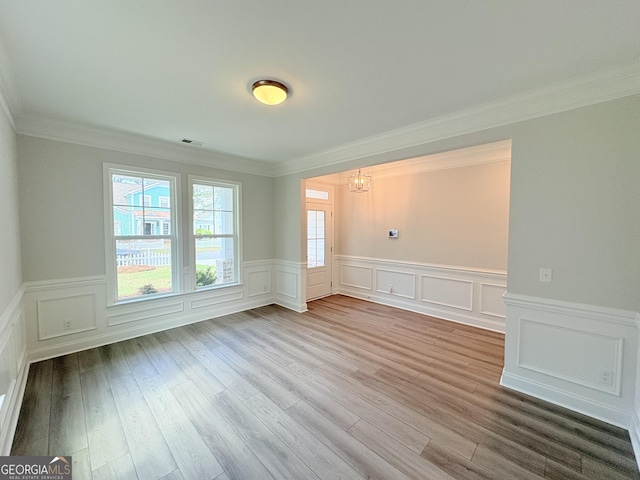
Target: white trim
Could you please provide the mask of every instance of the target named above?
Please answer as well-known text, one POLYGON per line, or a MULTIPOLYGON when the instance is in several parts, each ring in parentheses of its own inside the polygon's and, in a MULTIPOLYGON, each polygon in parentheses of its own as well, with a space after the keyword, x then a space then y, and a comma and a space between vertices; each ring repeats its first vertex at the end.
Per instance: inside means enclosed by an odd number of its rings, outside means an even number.
POLYGON ((502 297, 504 302, 504 293, 506 293, 507 284, 501 284, 486 282, 481 282, 479 291, 480 299, 479 298, 480 304, 480 312, 486 315, 494 316, 503 319, 507 318, 504 313, 494 312, 487 310, 484 306, 484 287, 489 287, 498 288, 503 291, 502 297))
MULTIPOLYGON (((429 278, 437 280, 444 280, 452 282, 456 282, 466 284, 469 286, 468 305, 456 304, 449 303, 442 301, 433 300, 429 300, 425 298, 421 295, 421 301, 438 305, 455 308, 468 311, 473 311, 474 286, 474 282, 469 280, 436 275, 420 275, 421 283, 423 278, 429 278)), ((479 308, 480 312, 482 310, 479 308)))
MULTIPOLYGON (((380 179, 415 175, 430 172, 507 161, 511 161, 511 150, 512 140, 510 139, 463 148, 401 160, 378 164, 367 167, 365 172, 375 178, 376 182, 380 179)), ((348 170, 343 172, 321 176, 322 181, 335 185, 346 185, 353 170, 348 170)))
MULTIPOLYGON (((614 68, 570 79, 489 103, 455 112, 422 122, 342 145, 289 161, 279 162, 258 161, 243 157, 191 147, 154 138, 29 114, 23 114, 14 95, 4 101, 14 100, 10 109, 16 117, 14 130, 20 134, 187 163, 264 176, 282 176, 305 171, 324 166, 338 166, 345 163, 480 131, 640 93, 640 60, 635 60, 614 68)), ((0 89, 7 96, 6 78, 2 77, 0 81, 0 89)))
POLYGON ((214 151, 194 148, 181 143, 177 139, 175 144, 171 142, 154 138, 103 128, 86 125, 30 114, 22 114, 17 117, 16 132, 20 134, 75 144, 146 156, 206 167, 264 176, 271 176, 272 167, 270 163, 258 161, 243 157, 214 151))
POLYGON ((628 429, 630 438, 637 464, 640 468, 640 419, 637 406, 635 407, 628 429))
POLYGON ((515 306, 535 309, 535 310, 568 315, 576 315, 595 319, 599 321, 620 324, 630 326, 635 326, 640 319, 639 314, 636 312, 608 307, 570 302, 536 297, 508 292, 503 295, 504 302, 509 306, 515 306))
POLYGON ((7 306, 0 314, 0 351, 5 351, 9 354, 10 370, 10 382, 3 400, 0 405, 0 456, 6 456, 10 454, 11 446, 14 436, 26 383, 28 368, 26 347, 25 318, 23 307, 24 291, 24 283, 18 289, 7 306))
MULTIPOLYGON (((452 321, 503 333, 505 329, 504 319, 494 315, 489 315, 481 311, 479 287, 482 283, 506 283, 506 273, 495 270, 487 270, 457 266, 449 266, 403 261, 375 259, 374 258, 343 255, 336 255, 334 259, 334 289, 336 293, 363 299, 452 321), (450 302, 450 297, 432 298, 425 300, 423 288, 425 278, 438 280, 459 282, 469 286, 468 294, 460 295, 460 302, 450 302), (387 285, 377 285, 381 281, 377 272, 388 272, 411 276, 413 280, 413 292, 389 292, 387 285), (371 274, 362 276, 361 280, 366 283, 355 285, 351 282, 344 283, 344 269, 360 269, 371 274)), ((502 301, 500 297, 493 300, 497 302, 502 301)))
POLYGON ((638 338, 640 313, 607 307, 534 297, 507 292, 503 297, 507 308, 505 355, 505 364, 501 381, 502 385, 599 419, 631 430, 636 401, 636 392, 640 387, 637 362, 640 351, 638 338), (545 343, 533 341, 530 336, 522 334, 523 326, 531 325, 538 329, 537 337, 548 338, 556 347, 551 348, 545 343), (600 369, 610 370, 613 380, 612 384, 599 383, 600 369), (570 339, 571 344, 564 348, 558 344, 557 337, 561 343, 570 339), (523 351, 527 351, 530 361, 523 361, 523 351), (601 352, 609 352, 601 356, 597 355, 601 352))
POLYGON ((16 84, 14 80, 13 71, 10 60, 5 49, 2 39, 0 39, 0 106, 7 117, 14 131, 17 132, 17 124, 14 117, 23 111, 22 101, 16 84))
POLYGON ((105 275, 97 275, 99 276, 76 277, 72 278, 54 279, 49 280, 25 282, 24 287, 25 293, 30 293, 34 292, 61 289, 74 288, 82 286, 88 286, 101 285, 105 283, 106 279, 105 275))
POLYGON ((301 172, 322 166, 337 166, 344 163, 372 157, 467 134, 498 127, 640 93, 640 58, 614 68, 560 82, 489 103, 455 112, 422 122, 342 145, 290 161, 281 162, 276 165, 274 175, 281 176, 301 172))
POLYGON ((592 381, 586 381, 526 362, 523 352, 522 347, 524 343, 524 326, 528 324, 544 327, 551 331, 552 329, 570 332, 574 334, 591 336, 595 338, 608 340, 615 345, 615 366, 613 371, 617 373, 622 372, 623 354, 623 344, 624 338, 599 333, 583 329, 568 328, 551 324, 546 322, 535 321, 522 318, 520 322, 520 328, 518 333, 517 366, 549 376, 614 395, 621 396, 621 375, 615 375, 614 381, 609 384, 605 384, 592 381))
POLYGON ((500 385, 535 397, 549 402, 626 429, 631 425, 632 419, 630 412, 617 408, 602 402, 597 402, 589 398, 574 394, 525 378, 519 376, 511 373, 503 372, 500 381, 500 385))
POLYGON ((388 266, 413 267, 422 268, 439 271, 457 273, 462 273, 477 276, 497 278, 506 278, 507 272, 502 270, 482 269, 474 267, 452 266, 440 264, 436 264, 398 260, 382 259, 370 257, 337 254, 333 256, 336 261, 345 261, 360 262, 380 264, 385 264, 388 266))

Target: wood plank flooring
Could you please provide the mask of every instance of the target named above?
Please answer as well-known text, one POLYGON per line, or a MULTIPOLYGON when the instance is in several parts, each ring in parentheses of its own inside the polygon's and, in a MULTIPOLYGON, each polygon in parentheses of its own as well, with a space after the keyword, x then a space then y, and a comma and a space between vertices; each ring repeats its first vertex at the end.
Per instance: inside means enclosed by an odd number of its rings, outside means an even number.
POLYGON ((277 306, 269 306, 33 364, 30 371, 12 451, 13 455, 73 455, 74 479, 216 479, 220 480, 417 479, 640 479, 627 431, 498 386, 504 349, 503 335, 346 297, 334 296, 309 303, 309 311, 301 315, 277 306))

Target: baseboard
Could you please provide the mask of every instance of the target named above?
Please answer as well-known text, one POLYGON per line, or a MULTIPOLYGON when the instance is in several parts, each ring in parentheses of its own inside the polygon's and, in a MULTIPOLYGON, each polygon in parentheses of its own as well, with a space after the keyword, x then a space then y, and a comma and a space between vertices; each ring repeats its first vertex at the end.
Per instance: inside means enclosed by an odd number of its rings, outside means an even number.
POLYGON ((632 417, 629 412, 616 409, 603 403, 596 402, 591 399, 583 397, 561 390, 553 388, 548 385, 537 383, 529 379, 503 372, 500 382, 501 386, 529 395, 577 412, 617 426, 631 431, 632 417))
POLYGON ((341 294, 481 328, 503 333, 505 329, 505 310, 502 296, 506 289, 506 273, 468 267, 438 265, 341 255, 336 255, 333 281, 335 293, 341 294))
POLYGON ((635 457, 640 469, 640 419, 637 408, 636 408, 632 416, 632 421, 629 429, 628 429, 635 457))
POLYGON ((0 434, 0 456, 6 456, 10 455, 12 445, 18 421, 26 386, 30 364, 26 360, 26 356, 23 356, 23 362, 9 401, 8 410, 4 426, 0 434))
POLYGON ((504 327, 502 322, 492 322, 485 319, 463 314, 419 305, 412 302, 405 302, 401 300, 371 294, 367 295, 357 291, 343 288, 335 293, 376 303, 441 319, 488 330, 500 333, 504 333, 504 327))
POLYGON ((199 322, 272 304, 274 303, 272 297, 266 297, 262 299, 255 299, 251 301, 235 302, 224 308, 186 315, 172 314, 170 318, 143 325, 136 325, 125 328, 121 328, 116 331, 108 331, 82 338, 75 338, 68 341, 50 346, 46 346, 29 350, 27 360, 31 363, 110 344, 174 328, 199 322))
POLYGON ((505 361, 501 384, 508 387, 632 431, 634 427, 634 409, 637 386, 638 330, 638 313, 595 305, 589 305, 508 293, 504 296, 507 312, 505 361))

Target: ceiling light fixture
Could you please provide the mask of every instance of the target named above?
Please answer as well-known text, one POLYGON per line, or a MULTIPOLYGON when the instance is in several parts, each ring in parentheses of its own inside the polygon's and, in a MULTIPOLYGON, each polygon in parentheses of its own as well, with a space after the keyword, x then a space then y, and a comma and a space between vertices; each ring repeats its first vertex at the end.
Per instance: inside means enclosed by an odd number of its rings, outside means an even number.
POLYGON ((255 98, 266 105, 276 105, 282 103, 287 98, 288 92, 287 86, 279 82, 272 80, 259 80, 252 84, 252 92, 255 98))
POLYGON ((370 187, 371 183, 371 176, 361 173, 360 168, 357 173, 350 176, 348 180, 349 190, 354 193, 363 193, 368 191, 370 187))

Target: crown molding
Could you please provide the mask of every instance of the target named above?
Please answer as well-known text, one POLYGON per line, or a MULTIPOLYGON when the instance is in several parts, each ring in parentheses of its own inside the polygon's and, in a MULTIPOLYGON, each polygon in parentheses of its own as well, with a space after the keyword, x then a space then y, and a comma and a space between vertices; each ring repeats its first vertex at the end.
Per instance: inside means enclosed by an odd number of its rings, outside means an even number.
POLYGON ((199 147, 175 144, 167 141, 109 129, 89 126, 35 115, 25 114, 17 116, 16 131, 19 134, 82 145, 163 159, 244 173, 266 176, 272 176, 273 167, 271 163, 263 162, 229 154, 204 150, 198 150, 199 147))
MULTIPOLYGON (((406 176, 441 170, 505 161, 509 161, 511 157, 511 139, 434 154, 370 166, 366 168, 362 167, 363 172, 374 177, 376 181, 383 178, 406 176)), ((319 181, 333 185, 346 185, 349 175, 353 174, 353 169, 343 172, 316 177, 319 181)))
POLYGON ((109 129, 95 127, 29 114, 22 114, 22 105, 8 68, 8 60, 0 44, 0 105, 5 111, 15 131, 20 134, 153 157, 239 172, 272 177, 298 173, 325 166, 337 166, 348 162, 476 132, 640 93, 640 59, 615 68, 561 82, 500 100, 460 111, 346 144, 293 160, 275 163, 206 150, 197 150, 193 147, 174 144, 166 141, 109 129))
POLYGON ((303 172, 317 167, 336 165, 372 156, 378 155, 523 121, 640 93, 640 58, 615 68, 571 79, 496 101, 460 111, 346 144, 294 160, 281 162, 276 165, 274 175, 279 176, 303 172))
POLYGON ((22 102, 12 75, 13 70, 8 56, 0 39, 0 106, 7 117, 14 131, 16 131, 16 125, 15 116, 22 111, 22 102))

